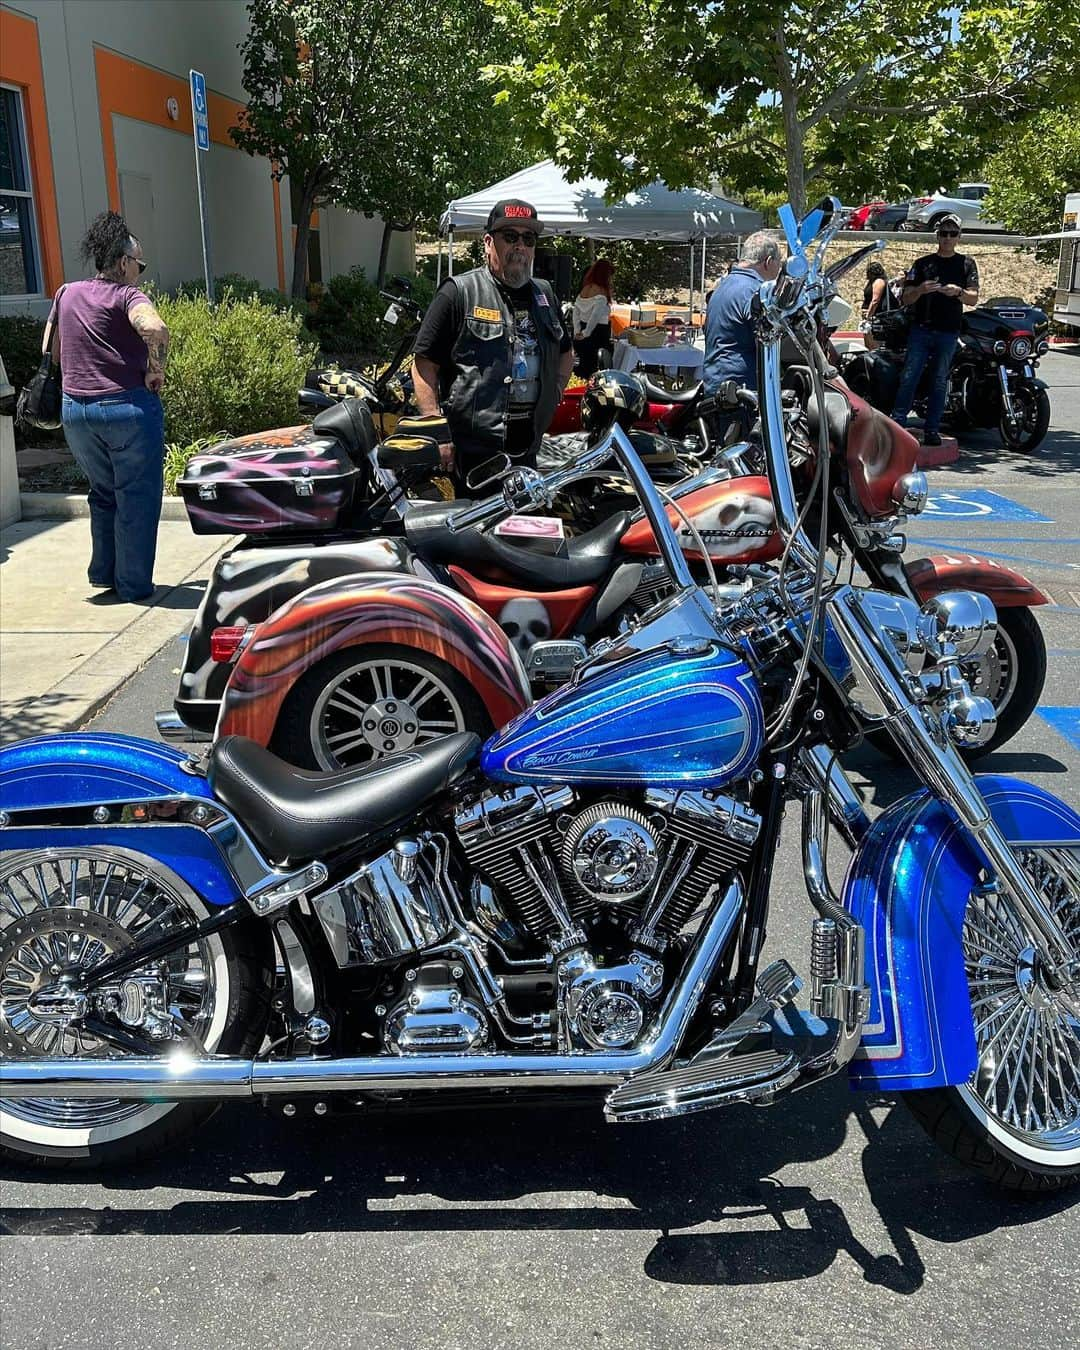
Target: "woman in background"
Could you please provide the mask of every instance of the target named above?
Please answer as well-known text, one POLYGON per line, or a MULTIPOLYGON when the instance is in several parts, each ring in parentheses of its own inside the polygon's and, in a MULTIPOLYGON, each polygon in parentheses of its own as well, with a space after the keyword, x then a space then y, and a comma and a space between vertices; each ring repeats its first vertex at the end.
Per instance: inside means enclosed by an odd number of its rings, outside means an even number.
POLYGON ((610 350, 611 332, 610 319, 613 296, 612 283, 614 268, 609 261, 600 259, 587 270, 579 293, 573 307, 573 343, 577 357, 577 375, 586 379, 597 370, 599 350, 603 347, 610 350))
POLYGON ((92 485, 88 494, 92 545, 88 576, 90 585, 123 602, 147 601, 154 591, 153 572, 163 487, 163 414, 161 400, 169 332, 149 297, 135 284, 146 266, 141 246, 119 214, 109 211, 95 218, 81 244, 82 255, 97 269, 94 277, 64 285, 54 300, 55 331, 53 355, 61 364, 63 395, 62 419, 67 444, 92 485))
POLYGON ((864 288, 862 310, 862 319, 860 327, 867 350, 873 350, 879 345, 872 335, 872 320, 876 314, 888 312, 889 306, 889 294, 887 276, 884 266, 880 262, 872 261, 866 266, 866 284, 864 288))

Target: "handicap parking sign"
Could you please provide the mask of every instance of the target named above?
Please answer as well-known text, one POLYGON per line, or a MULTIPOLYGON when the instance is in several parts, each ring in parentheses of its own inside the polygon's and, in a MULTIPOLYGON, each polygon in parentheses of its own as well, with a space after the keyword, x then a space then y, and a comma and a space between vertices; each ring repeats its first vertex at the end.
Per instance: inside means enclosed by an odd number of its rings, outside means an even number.
POLYGON ((962 488, 954 490, 938 490, 930 493, 923 517, 956 520, 992 520, 1037 523, 1053 523, 1051 518, 999 494, 988 490, 962 488))

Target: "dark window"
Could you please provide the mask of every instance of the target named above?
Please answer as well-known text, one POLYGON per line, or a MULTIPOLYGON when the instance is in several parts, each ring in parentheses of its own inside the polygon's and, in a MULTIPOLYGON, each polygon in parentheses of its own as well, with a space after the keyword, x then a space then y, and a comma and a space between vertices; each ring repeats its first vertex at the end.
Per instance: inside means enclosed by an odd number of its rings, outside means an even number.
POLYGON ((40 295, 42 288, 37 242, 33 196, 26 145, 21 91, 0 85, 0 296, 40 295))

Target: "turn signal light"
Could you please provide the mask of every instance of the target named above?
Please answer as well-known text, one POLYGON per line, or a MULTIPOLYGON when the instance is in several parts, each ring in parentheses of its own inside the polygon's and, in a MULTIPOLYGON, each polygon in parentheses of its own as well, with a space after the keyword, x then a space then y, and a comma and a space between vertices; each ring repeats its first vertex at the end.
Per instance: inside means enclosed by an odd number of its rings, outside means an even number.
POLYGON ((210 658, 217 663, 227 663, 233 661, 241 650, 247 631, 247 625, 238 626, 221 626, 212 631, 210 642, 210 658))

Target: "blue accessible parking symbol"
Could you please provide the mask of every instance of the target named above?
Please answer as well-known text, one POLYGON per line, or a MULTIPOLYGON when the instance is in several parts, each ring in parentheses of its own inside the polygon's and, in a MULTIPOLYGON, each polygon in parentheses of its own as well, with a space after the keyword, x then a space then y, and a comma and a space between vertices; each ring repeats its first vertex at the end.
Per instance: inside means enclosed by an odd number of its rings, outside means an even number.
POLYGON ((1049 517, 989 490, 964 488, 957 490, 931 491, 922 518, 936 517, 941 519, 964 520, 993 520, 1036 523, 1053 523, 1049 517))
POLYGON ((1055 706, 1057 707, 1040 707, 1037 712, 1051 727, 1072 744, 1075 748, 1080 749, 1080 707, 1055 706))

